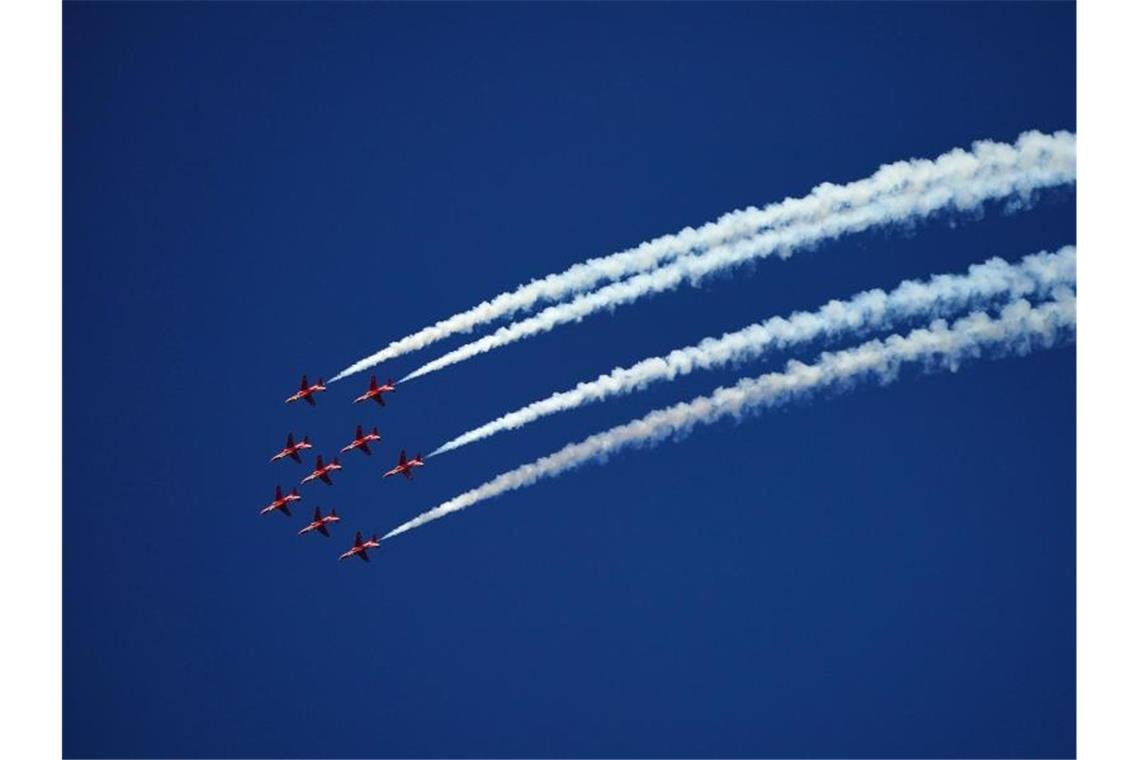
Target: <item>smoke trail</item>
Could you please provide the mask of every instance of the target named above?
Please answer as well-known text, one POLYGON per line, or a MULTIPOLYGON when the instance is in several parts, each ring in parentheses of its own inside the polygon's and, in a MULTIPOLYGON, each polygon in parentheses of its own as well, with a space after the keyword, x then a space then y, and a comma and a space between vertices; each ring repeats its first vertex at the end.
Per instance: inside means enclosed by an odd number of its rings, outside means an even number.
POLYGON ((414 379, 491 350, 548 331, 559 325, 578 321, 601 310, 611 310, 651 294, 668 291, 684 283, 697 284, 708 275, 775 254, 785 258, 801 248, 878 226, 916 221, 943 210, 963 211, 980 208, 986 201, 1017 194, 1026 201, 1035 189, 1069 183, 1075 180, 1075 153, 1071 150, 1056 150, 1058 144, 1048 141, 1049 148, 1021 156, 1024 160, 1013 170, 990 172, 982 176, 968 175, 915 192, 880 196, 870 203, 853 206, 817 219, 802 221, 765 231, 755 236, 708 249, 703 253, 681 257, 659 268, 603 287, 562 304, 549 307, 529 318, 500 328, 496 332, 468 343, 416 369, 402 380, 414 379))
MULTIPOLYGON (((682 255, 711 248, 755 233, 796 223, 818 221, 843 210, 874 204, 886 196, 921 195, 937 188, 960 187, 966 182, 996 175, 1022 175, 1048 163, 1074 164, 1075 136, 1064 131, 1048 135, 1033 131, 1022 134, 1014 145, 990 141, 975 141, 970 152, 955 148, 934 160, 917 159, 884 165, 869 178, 842 185, 821 183, 804 198, 789 198, 761 209, 752 207, 724 215, 717 221, 645 242, 625 251, 576 264, 563 272, 540 278, 393 342, 385 348, 347 367, 329 381, 334 381, 431 344, 452 335, 467 332, 483 324, 530 309, 540 303, 559 301, 569 296, 638 273, 649 271, 682 255)), ((1057 182, 1024 177, 1011 183, 1023 193, 1057 182)))
POLYGON ((1054 300, 1035 307, 1022 299, 1007 305, 996 319, 983 312, 975 312, 949 325, 941 319, 903 336, 895 334, 882 341, 874 339, 849 350, 822 354, 814 365, 791 360, 784 371, 743 380, 728 388, 718 388, 713 394, 652 412, 641 418, 566 446, 557 452, 503 474, 398 526, 382 538, 387 539, 482 501, 562 473, 593 460, 603 461, 610 455, 632 446, 650 446, 670 437, 681 438, 698 425, 710 424, 728 417, 738 418, 767 407, 775 407, 825 388, 847 389, 861 380, 877 379, 884 384, 895 380, 902 365, 922 363, 926 368, 956 370, 962 361, 980 356, 985 351, 1023 354, 1039 346, 1048 346, 1069 335, 1075 324, 1075 296, 1071 290, 1056 292, 1054 300))
POLYGON ((659 356, 646 358, 629 367, 619 367, 599 377, 520 408, 461 435, 434 450, 429 456, 447 452, 506 430, 517 429, 540 418, 619 395, 643 389, 652 382, 672 380, 698 369, 705 370, 757 358, 767 351, 834 335, 891 327, 899 320, 916 317, 932 318, 952 315, 996 298, 1045 297, 1057 286, 1076 284, 1076 249, 1070 246, 1053 253, 1042 253, 1026 256, 1015 266, 998 257, 970 267, 966 275, 935 275, 925 282, 905 281, 888 294, 878 289, 863 292, 845 301, 834 300, 813 312, 797 312, 786 318, 777 317, 659 356))

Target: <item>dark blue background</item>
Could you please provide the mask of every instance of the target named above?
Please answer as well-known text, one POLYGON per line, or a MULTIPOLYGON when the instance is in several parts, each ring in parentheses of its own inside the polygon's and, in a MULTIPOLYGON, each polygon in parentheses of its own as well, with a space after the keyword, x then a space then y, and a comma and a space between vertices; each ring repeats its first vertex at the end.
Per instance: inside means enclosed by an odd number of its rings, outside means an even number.
MULTIPOLYGON (((413 483, 378 479, 402 447, 427 451, 470 426, 614 366, 856 290, 1075 242, 1074 194, 1053 192, 1025 213, 865 234, 587 320, 403 386, 386 409, 351 407, 368 374, 334 385, 315 409, 281 404, 302 372, 327 376, 394 339, 518 283, 739 208, 866 176, 882 162, 937 154, 980 138, 1012 140, 1024 129, 1075 129, 1075 6, 1068 4, 455 5, 66 4, 64 18, 65 405, 64 742, 67 756, 1063 756, 1075 753, 1074 348, 924 376, 702 430, 680 443, 630 453, 471 509, 384 544, 371 565, 335 562, 355 529, 382 531, 504 470, 651 409, 733 382, 739 371, 700 374, 433 459, 413 483), (311 434, 325 454, 346 443, 356 422, 379 424, 385 439, 375 456, 350 455, 334 486, 308 485, 294 518, 258 514, 276 484, 293 485, 308 468, 266 461, 289 431, 311 434), (344 515, 332 538, 294 535, 316 504, 344 515)), ((379 368, 398 378, 457 340, 379 368)), ((741 369, 750 375, 781 364, 776 358, 741 369)))

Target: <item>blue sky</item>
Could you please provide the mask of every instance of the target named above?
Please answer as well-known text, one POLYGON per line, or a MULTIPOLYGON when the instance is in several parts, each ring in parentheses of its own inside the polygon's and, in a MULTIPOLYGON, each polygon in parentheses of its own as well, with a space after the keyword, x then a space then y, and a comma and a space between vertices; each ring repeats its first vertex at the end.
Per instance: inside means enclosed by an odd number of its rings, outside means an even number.
MULTIPOLYGON (((402 386, 385 409, 352 407, 367 374, 335 384, 315 409, 282 405, 302 372, 328 376, 393 339, 529 279, 740 208, 804 194, 817 182, 858 180, 882 163, 1034 130, 1075 129, 1075 16, 1073 4, 381 5, 66 4, 64 15, 64 752, 69 756, 1069 756, 1075 753, 1075 350, 1072 346, 818 400, 616 458, 476 507, 384 544, 372 564, 335 562, 356 529, 381 532, 487 478, 601 429, 780 364, 785 357, 687 379, 551 419, 432 460, 411 483, 378 478, 403 448, 427 451, 473 425, 611 367, 837 296, 1075 242, 1075 194, 1048 193, 1032 210, 856 236, 571 325, 402 386), (384 441, 372 457, 348 456, 334 486, 308 485, 294 518, 257 515, 276 485, 294 485, 307 468, 266 461, 290 431, 309 434, 326 455, 347 443, 357 422, 380 427, 384 441), (343 515, 331 538, 294 535, 316 504, 343 515)), ((399 378, 457 340, 378 369, 399 378)))

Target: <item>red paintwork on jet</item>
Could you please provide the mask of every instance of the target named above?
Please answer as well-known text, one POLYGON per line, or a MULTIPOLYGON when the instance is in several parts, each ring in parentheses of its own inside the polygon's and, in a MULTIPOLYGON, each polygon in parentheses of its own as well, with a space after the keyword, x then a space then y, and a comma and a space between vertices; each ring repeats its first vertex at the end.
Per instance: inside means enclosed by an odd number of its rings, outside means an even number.
POLYGON ((327 389, 320 377, 316 383, 310 386, 307 380, 307 375, 303 375, 300 384, 300 390, 295 394, 286 399, 285 403, 291 403, 302 399, 311 405, 315 405, 314 393, 326 391, 327 389))
POLYGON ((306 526, 299 531, 298 536, 316 530, 326 537, 330 536, 327 527, 329 524, 341 521, 333 508, 328 515, 322 516, 319 505, 314 511, 313 520, 306 526))
POLYGON ((384 385, 378 385, 376 376, 372 375, 369 389, 362 395, 355 399, 353 403, 359 403, 370 399, 376 401, 381 407, 385 405, 382 394, 396 391, 396 386, 395 381, 389 378, 384 385))
POLYGON ((307 435, 299 442, 295 442, 291 431, 287 437, 285 447, 278 453, 271 458, 270 462, 276 461, 284 458, 289 457, 300 463, 302 461, 298 453, 302 450, 312 448, 312 446, 307 435))
POLYGON ((311 481, 319 479, 331 486, 332 482, 329 476, 330 472, 342 469, 342 465, 339 462, 338 458, 334 457, 332 461, 327 464, 324 463, 322 457, 318 455, 316 461, 316 466, 313 472, 304 478, 301 482, 302 485, 311 481))
POLYGON ((357 531, 355 538, 354 544, 350 549, 339 556, 339 561, 354 556, 358 556, 365 561, 371 561, 366 550, 370 548, 379 548, 380 544, 379 540, 375 534, 368 540, 363 540, 361 532, 357 531))
POLYGON ((360 449, 367 455, 371 455, 371 451, 368 445, 370 442, 379 442, 381 439, 377 427, 374 427, 371 433, 365 434, 361 425, 357 425, 356 432, 354 440, 340 450, 340 454, 355 449, 360 449))
POLYGON ((274 501, 260 511, 261 515, 276 510, 283 512, 286 516, 291 516, 291 512, 287 505, 290 502, 299 500, 302 498, 294 487, 289 494, 284 494, 279 484, 276 488, 274 501))
POLYGON ((406 452, 401 450, 399 461, 396 467, 387 472, 382 476, 386 478, 394 475, 403 474, 409 481, 412 477, 412 469, 416 467, 420 467, 424 465, 421 454, 417 454, 414 458, 410 459, 406 458, 406 452))

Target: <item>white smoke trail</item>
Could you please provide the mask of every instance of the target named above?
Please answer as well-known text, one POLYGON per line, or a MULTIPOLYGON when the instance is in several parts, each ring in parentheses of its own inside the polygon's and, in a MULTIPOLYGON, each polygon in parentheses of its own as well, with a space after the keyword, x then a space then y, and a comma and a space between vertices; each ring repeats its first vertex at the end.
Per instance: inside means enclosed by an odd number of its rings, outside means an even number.
POLYGON ((1032 254, 1014 266, 999 257, 970 267, 966 275, 935 275, 925 282, 905 281, 888 294, 878 289, 863 292, 845 301, 833 300, 814 312, 796 312, 786 318, 780 316, 659 356, 646 358, 629 367, 619 367, 592 380, 515 410, 457 437, 435 450, 429 456, 447 452, 506 430, 516 429, 543 417, 616 396, 641 390, 653 382, 672 380, 698 369, 705 370, 757 358, 768 351, 835 335, 892 327, 897 321, 915 317, 930 318, 950 316, 998 298, 1045 297, 1059 286, 1076 284, 1076 249, 1070 246, 1053 253, 1032 254))
POLYGON ((684 283, 697 284, 705 277, 775 253, 785 258, 802 248, 874 227, 916 221, 943 210, 964 211, 980 208, 986 201, 1015 195, 1026 201, 1036 189, 1069 183, 1075 180, 1075 152, 1072 135, 1065 133, 1067 139, 1037 135, 1026 144, 1039 146, 1039 150, 1019 152, 1010 146, 1004 147, 1019 156, 1015 167, 988 171, 980 175, 969 173, 913 192, 909 185, 902 193, 880 195, 869 203, 853 205, 830 214, 770 229, 749 238, 715 246, 700 254, 684 256, 658 268, 603 287, 562 304, 549 307, 527 319, 500 328, 493 333, 466 344, 418 368, 402 380, 410 380, 497 348, 550 330, 559 325, 578 321, 601 310, 611 310, 652 294, 666 292, 684 283))
MULTIPOLYGON (((956 148, 933 160, 917 159, 884 165, 870 177, 843 185, 821 183, 804 198, 790 198, 758 210, 754 207, 729 213, 696 229, 686 228, 678 233, 657 238, 622 252, 581 262, 560 273, 545 276, 393 342, 385 348, 347 367, 329 381, 333 382, 458 333, 466 333, 483 324, 530 309, 539 303, 559 301, 569 296, 638 273, 649 271, 679 256, 723 244, 761 231, 797 223, 817 221, 840 211, 875 203, 885 196, 920 195, 939 187, 960 187, 965 181, 996 175, 1016 175, 1048 162, 1073 164, 1075 152, 1075 136, 1064 131, 1048 135, 1033 131, 1022 134, 1014 145, 990 141, 975 141, 970 152, 956 148)), ((1040 180, 1014 181, 1023 193, 1045 185, 1040 180)))
POLYGON ((604 461, 608 456, 629 447, 651 446, 669 437, 682 437, 698 425, 710 424, 728 417, 738 418, 766 407, 775 407, 825 388, 846 389, 860 380, 876 378, 884 384, 894 381, 903 365, 920 363, 930 370, 943 368, 955 371, 963 360, 981 356, 985 351, 1023 354, 1037 347, 1047 347, 1068 336, 1075 325, 1075 296, 1071 290, 1058 290, 1053 300, 1035 307, 1022 299, 1007 305, 996 319, 978 311, 949 324, 939 319, 904 336, 893 335, 884 340, 872 340, 851 349, 821 355, 814 365, 791 360, 784 371, 742 380, 730 388, 719 388, 712 394, 651 412, 643 417, 569 445, 555 453, 505 473, 398 526, 382 538, 387 539, 493 497, 560 474, 594 460, 604 461))

